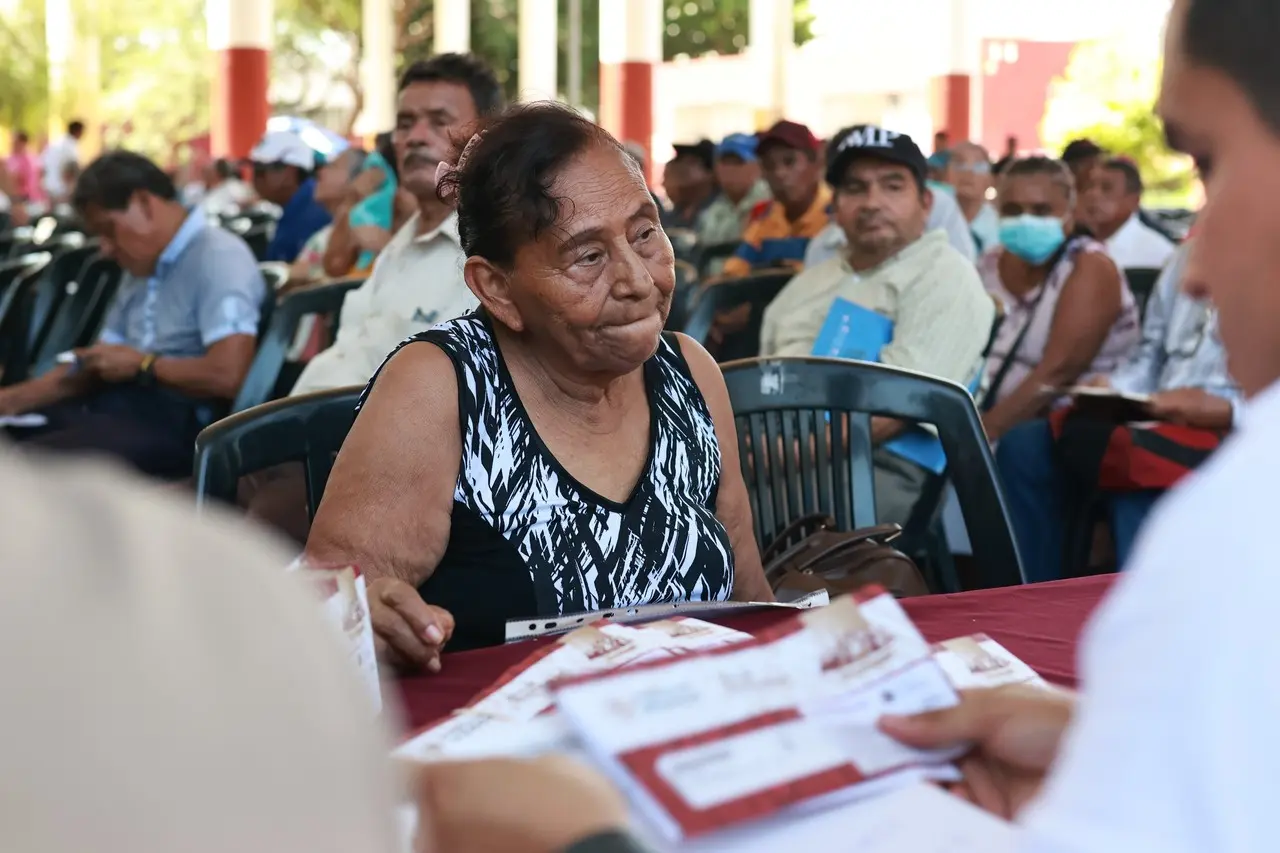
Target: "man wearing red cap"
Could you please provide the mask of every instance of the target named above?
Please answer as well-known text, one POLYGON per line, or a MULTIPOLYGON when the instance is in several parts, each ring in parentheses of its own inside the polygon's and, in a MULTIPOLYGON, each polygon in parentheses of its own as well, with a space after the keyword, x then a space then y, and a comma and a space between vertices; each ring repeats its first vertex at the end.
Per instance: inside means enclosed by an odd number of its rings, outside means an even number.
POLYGON ((764 175, 775 200, 761 203, 752 213, 737 253, 725 263, 723 271, 726 276, 741 276, 758 269, 782 267, 800 269, 810 240, 825 228, 829 221, 830 192, 822 182, 822 168, 819 155, 821 143, 805 125, 783 120, 759 136, 757 151, 764 175))

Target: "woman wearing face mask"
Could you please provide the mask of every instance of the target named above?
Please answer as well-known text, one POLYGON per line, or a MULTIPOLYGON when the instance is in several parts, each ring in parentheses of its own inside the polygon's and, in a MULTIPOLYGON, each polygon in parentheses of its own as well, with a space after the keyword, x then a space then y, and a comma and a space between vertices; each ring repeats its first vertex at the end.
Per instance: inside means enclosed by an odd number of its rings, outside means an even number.
POLYGON ((1004 304, 1006 314, 988 359, 986 371, 989 385, 984 423, 993 442, 1018 423, 1039 416, 1055 397, 1055 390, 1109 374, 1139 339, 1139 316, 1133 296, 1102 243, 1074 228, 1075 189, 1072 175, 1062 163, 1039 156, 1016 161, 1004 172, 999 190, 1000 244, 979 260, 979 271, 987 290, 1004 304))

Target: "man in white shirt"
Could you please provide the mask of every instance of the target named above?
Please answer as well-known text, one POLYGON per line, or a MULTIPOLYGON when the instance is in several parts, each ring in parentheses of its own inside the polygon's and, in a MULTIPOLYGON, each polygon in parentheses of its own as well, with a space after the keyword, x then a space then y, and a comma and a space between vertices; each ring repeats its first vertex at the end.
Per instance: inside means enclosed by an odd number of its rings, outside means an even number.
POLYGON ((67 185, 65 178, 69 166, 75 166, 79 164, 78 142, 83 135, 85 127, 81 120, 74 120, 69 123, 66 136, 48 145, 42 155, 43 185, 52 205, 65 201, 70 194, 72 188, 67 185))
POLYGON ((1124 158, 1111 158, 1096 166, 1088 183, 1081 196, 1082 220, 1106 246, 1110 256, 1121 269, 1161 269, 1176 250, 1176 244, 1141 220, 1140 205, 1144 187, 1140 172, 1132 161, 1124 158))
POLYGON ((392 239, 379 256, 368 281, 345 298, 336 342, 310 362, 293 388, 293 394, 366 383, 397 344, 414 333, 472 310, 478 303, 461 276, 464 257, 458 238, 456 214, 436 193, 436 171, 440 162, 454 158, 456 146, 467 138, 479 119, 497 113, 503 106, 501 89, 491 69, 481 60, 471 55, 443 54, 408 67, 400 81, 394 142, 402 186, 418 200, 418 211, 392 239))

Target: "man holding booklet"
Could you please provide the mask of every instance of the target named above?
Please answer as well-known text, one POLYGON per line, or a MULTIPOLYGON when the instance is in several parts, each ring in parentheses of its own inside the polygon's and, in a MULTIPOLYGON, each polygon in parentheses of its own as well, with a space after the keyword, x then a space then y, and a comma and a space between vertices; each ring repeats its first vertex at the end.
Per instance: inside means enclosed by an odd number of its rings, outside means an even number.
POLYGON ((1096 386, 1072 390, 1074 406, 1055 412, 1050 419, 1027 422, 1006 433, 996 451, 1017 542, 1030 580, 1054 580, 1073 567, 1064 566, 1064 520, 1073 504, 1104 494, 1119 566, 1126 565, 1140 527, 1161 494, 1215 449, 1234 424, 1241 392, 1228 372, 1226 354, 1219 336, 1217 313, 1211 304, 1181 292, 1191 245, 1178 252, 1161 276, 1147 309, 1140 344, 1125 364, 1096 386))
MULTIPOLYGON (((863 124, 846 129, 832 138, 827 155, 826 181, 834 188, 833 217, 848 241, 841 254, 803 272, 786 285, 763 314, 760 356, 818 355, 871 361, 937 376, 976 388, 995 313, 994 301, 987 295, 973 265, 951 246, 945 233, 925 230, 934 197, 926 182, 927 162, 910 136, 863 124)), ((878 417, 872 420, 873 439, 880 447, 876 455, 876 502, 879 521, 905 523, 929 470, 940 473, 946 462, 934 437, 889 418, 878 417)))

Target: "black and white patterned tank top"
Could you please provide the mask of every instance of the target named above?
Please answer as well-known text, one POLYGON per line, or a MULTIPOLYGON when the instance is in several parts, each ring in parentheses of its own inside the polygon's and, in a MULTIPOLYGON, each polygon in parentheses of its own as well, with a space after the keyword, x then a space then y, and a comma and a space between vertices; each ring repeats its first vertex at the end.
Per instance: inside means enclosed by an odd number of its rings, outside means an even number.
POLYGON ((519 398, 485 315, 478 311, 419 333, 400 345, 426 342, 443 349, 454 365, 458 380, 462 455, 447 549, 433 575, 419 588, 426 601, 450 610, 457 622, 451 650, 503 642, 507 619, 556 615, 656 602, 727 599, 733 584, 734 561, 728 535, 714 513, 722 463, 713 420, 674 337, 663 336, 658 351, 643 367, 651 417, 649 460, 631 496, 624 504, 608 500, 574 480, 544 445, 519 398))

